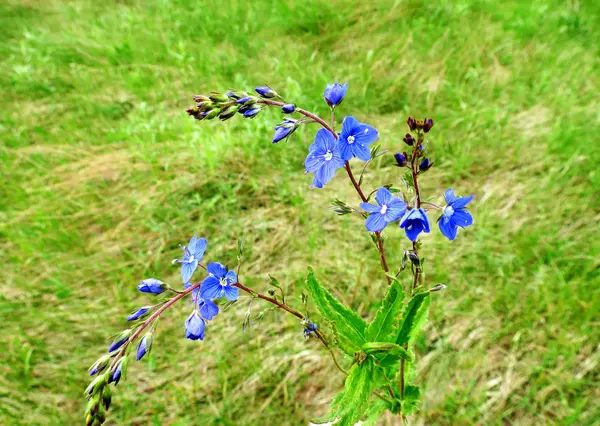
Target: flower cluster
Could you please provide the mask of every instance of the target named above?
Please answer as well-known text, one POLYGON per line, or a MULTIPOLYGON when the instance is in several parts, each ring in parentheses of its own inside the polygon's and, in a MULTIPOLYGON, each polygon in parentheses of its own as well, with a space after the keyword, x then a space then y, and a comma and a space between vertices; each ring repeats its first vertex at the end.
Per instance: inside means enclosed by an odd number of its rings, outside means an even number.
MULTIPOLYGON (((334 178, 338 169, 344 168, 360 199, 360 209, 339 199, 333 202, 335 212, 342 215, 357 213, 365 220, 364 226, 376 243, 383 271, 390 286, 388 295, 380 305, 380 310, 390 309, 399 292, 397 281, 393 284, 381 234, 391 223, 397 223, 412 243, 412 247, 404 250, 401 271, 410 260, 414 276, 407 294, 412 298, 408 306, 415 308, 414 316, 419 306, 427 306, 424 298, 447 287, 443 284, 436 284, 425 293, 416 291, 423 272, 423 263, 419 257, 421 233, 430 233, 429 215, 433 209, 441 212, 438 222, 441 233, 450 240, 455 240, 459 229, 473 225, 473 218, 466 208, 474 196, 457 197, 452 189, 445 190, 445 207, 421 199, 418 180, 422 174, 432 169, 434 163, 426 154, 425 135, 430 132, 434 123, 430 117, 419 121, 409 116, 407 123, 409 130, 402 138, 409 150, 393 154, 394 165, 404 172, 400 185, 376 185, 371 193, 364 192, 363 177, 372 160, 387 153, 374 144, 380 137, 377 129, 351 116, 344 117, 338 134, 335 129, 335 113, 346 96, 349 84, 327 84, 323 97, 331 112, 331 124, 314 114, 286 101, 269 86, 257 86, 254 95, 244 91, 212 92, 194 97, 195 105, 187 109, 188 114, 198 120, 210 120, 217 117, 224 122, 237 114, 253 119, 266 107, 277 107, 285 117, 275 128, 272 143, 286 141, 301 125, 318 122, 322 128, 317 131, 304 162, 305 171, 312 174, 312 188, 322 188, 334 178), (359 160, 362 170, 358 180, 354 177, 351 161, 359 160)), ((143 279, 137 287, 140 292, 157 296, 158 302, 137 308, 126 319, 131 326, 114 336, 107 352, 91 366, 89 372, 94 378, 85 391, 89 401, 86 413, 86 425, 101 425, 112 400, 109 384, 116 385, 125 377, 131 343, 138 342, 134 357, 138 362, 150 353, 159 316, 176 302, 189 296, 192 309, 184 324, 184 336, 190 340, 204 340, 207 326, 220 312, 219 304, 222 298, 231 303, 238 301, 240 289, 250 295, 250 302, 242 328, 243 333, 252 322, 250 308, 254 299, 260 299, 300 319, 304 337, 318 340, 325 346, 338 369, 348 374, 336 359, 332 346, 337 346, 355 359, 354 372, 377 352, 388 363, 400 360, 401 367, 390 372, 404 374, 404 361, 413 359, 408 350, 408 336, 394 336, 366 342, 362 332, 364 321, 314 282, 308 285, 323 317, 331 316, 325 324, 331 323, 337 338, 328 339, 323 331, 309 319, 306 294, 302 294, 305 310, 303 314, 286 303, 284 290, 277 280, 270 276, 272 289, 266 295, 242 285, 239 280, 243 244, 238 247, 238 270, 229 269, 219 262, 202 263, 208 245, 207 240, 194 235, 182 249, 183 256, 171 262, 179 266, 182 288, 176 289, 156 278, 143 279), (193 282, 192 278, 199 270, 205 274, 201 281, 193 282), (336 321, 341 328, 335 332, 336 321), (343 322, 352 322, 344 328, 343 322)), ((391 399, 374 392, 394 414, 411 407, 404 399, 404 375, 401 380, 388 381, 386 391, 391 399)), ((394 314, 383 312, 381 321, 395 321, 399 307, 394 314)), ((382 324, 377 322, 375 333, 378 338, 382 324)), ((386 330, 405 329, 387 325, 386 330)), ((354 424, 360 416, 346 424, 354 424)), ((379 362, 372 367, 383 368, 379 362)), ((405 320, 420 322, 413 317, 405 320)))

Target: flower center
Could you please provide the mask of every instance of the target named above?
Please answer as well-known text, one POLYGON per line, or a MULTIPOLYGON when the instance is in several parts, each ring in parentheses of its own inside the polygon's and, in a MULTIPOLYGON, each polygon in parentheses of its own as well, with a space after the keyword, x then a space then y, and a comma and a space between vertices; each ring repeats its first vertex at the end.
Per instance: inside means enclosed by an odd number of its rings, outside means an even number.
POLYGON ((333 156, 332 152, 328 150, 324 156, 323 156, 326 161, 330 161, 331 160, 333 156))
POLYGON ((349 144, 353 144, 355 141, 355 137, 351 135, 351 137, 350 135, 347 139, 347 141, 349 144))
POLYGON ((383 205, 380 211, 381 214, 385 214, 387 210, 388 206, 387 205, 383 205))
POLYGON ((221 286, 227 286, 228 284, 227 279, 225 277, 221 277, 223 278, 220 278, 220 282, 221 286))
POLYGON ((187 261, 189 263, 193 263, 195 261, 195 257, 192 255, 190 255, 187 261))
POLYGON ((443 214, 445 217, 449 217, 453 215, 454 211, 453 207, 452 207, 449 205, 447 205, 444 209, 443 214))

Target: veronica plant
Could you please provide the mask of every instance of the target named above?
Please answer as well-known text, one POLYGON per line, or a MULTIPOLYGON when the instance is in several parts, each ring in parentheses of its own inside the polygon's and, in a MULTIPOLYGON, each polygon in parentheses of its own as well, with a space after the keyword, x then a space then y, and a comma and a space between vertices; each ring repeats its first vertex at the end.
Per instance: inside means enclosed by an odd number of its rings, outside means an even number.
MULTIPOLYGON (((306 293, 302 293, 302 308, 295 308, 286 301, 284 287, 272 276, 268 284, 273 287, 265 294, 244 285, 239 277, 244 244, 238 244, 237 267, 231 270, 219 262, 202 263, 209 242, 194 235, 186 246, 182 246, 183 258, 172 261, 181 267, 181 283, 175 288, 155 278, 143 279, 137 290, 159 298, 158 302, 135 309, 127 318, 131 327, 117 334, 107 350, 90 368, 89 373, 94 377, 85 392, 88 402, 85 418, 87 425, 100 425, 105 421, 112 395, 109 385, 125 378, 128 361, 133 357, 137 360, 144 358, 152 348, 158 317, 181 299, 191 299, 191 312, 183 322, 182 335, 191 340, 210 339, 210 322, 217 321, 220 303, 236 303, 240 291, 298 318, 300 323, 299 334, 322 345, 343 377, 345 385, 332 400, 330 412, 321 422, 333 422, 337 425, 372 424, 386 411, 405 418, 419 409, 420 391, 415 381, 416 359, 414 344, 426 321, 432 295, 447 286, 426 282, 422 255, 423 237, 431 232, 430 217, 439 209, 439 230, 449 241, 456 238, 458 229, 470 226, 474 220, 466 208, 474 196, 458 197, 451 188, 443 194, 446 206, 423 201, 418 179, 435 164, 426 155, 425 135, 433 128, 433 119, 416 120, 410 116, 407 121, 409 132, 402 138, 408 149, 388 157, 402 172, 396 184, 370 185, 367 190, 363 180, 364 172, 376 157, 382 157, 388 153, 375 143, 380 135, 376 129, 352 117, 344 117, 340 134, 335 131, 335 115, 347 92, 348 84, 328 84, 323 98, 331 110, 331 123, 285 99, 268 86, 256 87, 255 94, 239 91, 194 96, 195 105, 187 109, 188 114, 199 121, 217 118, 224 121, 237 115, 252 119, 266 108, 279 108, 285 117, 275 128, 273 144, 286 140, 301 126, 316 122, 320 127, 304 161, 306 172, 312 174, 313 188, 324 188, 343 168, 359 198, 350 202, 360 208, 338 199, 333 200, 333 210, 340 215, 353 214, 364 219, 364 224, 357 222, 355 227, 365 229, 372 239, 381 264, 383 284, 389 287, 373 318, 365 319, 331 294, 310 268, 306 280, 306 293), (402 263, 392 270, 387 260, 382 232, 403 232, 407 238, 403 247, 389 248, 403 251, 402 263), (309 315, 309 299, 321 316, 309 315), (357 180, 352 168, 352 161, 362 170, 357 180), (410 278, 403 273, 410 264, 410 278)), ((248 307, 242 330, 252 323, 252 314, 248 307)), ((260 319, 260 312, 253 320, 260 319)))

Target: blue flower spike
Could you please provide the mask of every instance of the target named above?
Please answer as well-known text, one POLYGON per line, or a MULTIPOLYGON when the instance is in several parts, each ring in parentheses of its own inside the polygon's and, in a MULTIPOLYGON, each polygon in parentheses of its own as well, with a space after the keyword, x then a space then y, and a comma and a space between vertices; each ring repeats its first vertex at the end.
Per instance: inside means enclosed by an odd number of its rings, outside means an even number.
POLYGON ((413 208, 413 209, 406 211, 400 222, 400 228, 405 229, 406 235, 411 241, 417 241, 418 236, 421 232, 430 233, 430 227, 429 222, 424 209, 422 208, 413 208))
POLYGON ((169 286, 163 282, 154 278, 150 278, 142 281, 137 287, 140 292, 149 293, 156 295, 160 294, 167 290, 169 286))
POLYGON ((445 198, 447 205, 443 208, 443 213, 439 220, 439 228, 443 235, 450 240, 455 240, 458 231, 458 227, 464 228, 473 224, 473 216, 466 210, 466 206, 474 199, 474 194, 466 197, 456 197, 454 192, 451 188, 445 191, 445 198))
POLYGON ((317 133, 314 142, 309 148, 309 153, 305 161, 305 168, 307 172, 314 173, 313 186, 317 188, 321 188, 331 180, 335 175, 335 170, 344 166, 345 162, 341 156, 340 150, 337 141, 330 132, 324 129, 320 129, 317 133))
POLYGON ((340 104, 343 100, 346 94, 348 87, 348 83, 344 84, 336 83, 328 84, 324 93, 324 99, 327 104, 333 109, 340 104))
POLYGON ((237 300, 239 291, 239 288, 232 286, 237 283, 237 276, 233 270, 229 271, 221 264, 216 262, 208 264, 207 269, 209 276, 204 279, 201 285, 200 296, 203 300, 217 299, 224 296, 231 301, 237 300))
POLYGON ((181 270, 182 283, 188 283, 203 256, 207 246, 207 240, 203 238, 197 238, 195 234, 190 240, 187 246, 180 246, 184 252, 183 259, 177 259, 173 260, 173 264, 177 263, 182 265, 181 270))
POLYGON ((365 223, 366 229, 370 232, 377 232, 381 231, 386 227, 388 223, 394 222, 398 220, 403 216, 407 209, 406 204, 403 200, 393 196, 387 188, 383 187, 377 190, 375 198, 378 205, 374 205, 369 203, 361 203, 360 206, 365 211, 370 213, 365 223))
POLYGON ((185 337, 191 340, 204 340, 205 325, 205 321, 200 316, 196 310, 189 316, 184 325, 185 329, 185 337))
POLYGON ((339 144, 341 155, 343 160, 347 161, 355 156, 364 161, 370 160, 370 150, 368 145, 374 142, 378 137, 378 131, 371 126, 361 123, 353 117, 349 116, 344 118, 339 139, 339 144))

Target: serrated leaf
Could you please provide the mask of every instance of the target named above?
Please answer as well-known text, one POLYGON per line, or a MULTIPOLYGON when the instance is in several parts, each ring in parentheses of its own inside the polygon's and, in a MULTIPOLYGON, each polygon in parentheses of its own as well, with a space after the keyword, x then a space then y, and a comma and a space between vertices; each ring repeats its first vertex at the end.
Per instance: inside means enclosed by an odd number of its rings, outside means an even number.
POLYGON ((335 329, 337 333, 340 348, 349 355, 353 356, 355 351, 359 349, 365 342, 365 334, 366 324, 364 320, 334 297, 330 292, 320 285, 314 276, 313 270, 309 268, 309 272, 306 282, 314 302, 324 319, 335 324, 335 329))
POLYGON ((354 426, 364 415, 368 407, 368 403, 375 386, 375 375, 373 363, 368 361, 361 365, 355 364, 350 370, 345 382, 344 389, 342 397, 337 400, 335 404, 332 403, 332 409, 328 417, 331 421, 335 420, 335 426, 354 426))
POLYGON ((379 308, 373 320, 369 325, 365 336, 367 341, 372 342, 378 341, 383 342, 393 342, 395 336, 394 329, 398 324, 399 316, 403 306, 403 294, 402 287, 395 279, 389 287, 388 291, 379 308))
POLYGON ((380 417, 382 413, 388 406, 388 404, 380 399, 376 399, 371 402, 368 407, 363 420, 362 421, 361 426, 377 426, 377 421, 380 417))
POLYGON ((428 291, 424 293, 419 293, 413 297, 405 309, 400 327, 398 331, 395 344, 402 345, 410 342, 416 335, 426 322, 428 310, 430 303, 430 295, 428 291))
POLYGON ((420 390, 418 386, 410 385, 406 385, 404 392, 404 397, 401 404, 402 408, 402 413, 406 415, 415 413, 418 409, 420 404, 420 390))

